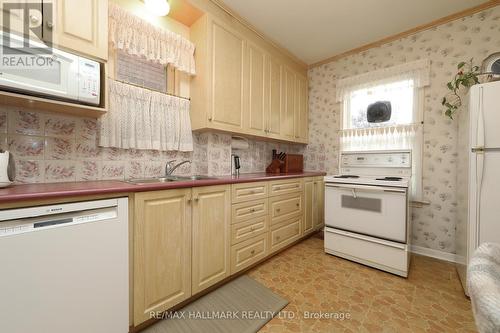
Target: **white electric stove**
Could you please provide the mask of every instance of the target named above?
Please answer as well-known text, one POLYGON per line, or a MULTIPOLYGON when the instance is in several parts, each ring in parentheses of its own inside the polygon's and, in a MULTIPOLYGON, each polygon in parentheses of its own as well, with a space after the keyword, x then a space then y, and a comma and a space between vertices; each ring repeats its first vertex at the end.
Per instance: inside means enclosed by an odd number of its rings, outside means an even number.
POLYGON ((407 277, 409 264, 410 219, 409 194, 411 171, 411 150, 394 150, 392 151, 376 151, 340 152, 340 175, 325 176, 325 252, 399 275, 407 277))

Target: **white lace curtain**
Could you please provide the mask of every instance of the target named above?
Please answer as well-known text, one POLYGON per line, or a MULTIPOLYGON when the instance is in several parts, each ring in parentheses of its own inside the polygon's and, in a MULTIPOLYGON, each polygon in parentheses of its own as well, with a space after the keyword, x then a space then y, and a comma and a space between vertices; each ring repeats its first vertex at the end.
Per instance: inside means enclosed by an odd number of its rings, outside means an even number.
POLYGON ((166 66, 170 64, 177 69, 192 75, 195 75, 195 62, 194 57, 195 45, 187 39, 179 35, 155 26, 134 15, 112 2, 109 2, 109 39, 110 45, 116 49, 122 50, 132 55, 136 55, 166 66))
POLYGON ((189 100, 156 92, 109 79, 109 108, 107 113, 99 119, 100 127, 99 145, 105 147, 111 147, 127 149, 147 149, 165 151, 175 150, 184 151, 193 151, 192 135, 189 111, 190 105, 189 100))
POLYGON ((341 130, 340 137, 342 150, 349 151, 378 150, 387 150, 412 149, 412 198, 415 200, 422 200, 421 196, 422 190, 422 170, 421 161, 423 132, 421 124, 411 124, 407 125, 400 125, 385 127, 341 130))
POLYGON ((336 82, 336 98, 337 102, 341 102, 348 98, 352 92, 358 90, 398 81, 412 80, 415 88, 421 88, 430 84, 430 61, 426 59, 416 61, 377 70, 346 78, 341 79, 336 82))

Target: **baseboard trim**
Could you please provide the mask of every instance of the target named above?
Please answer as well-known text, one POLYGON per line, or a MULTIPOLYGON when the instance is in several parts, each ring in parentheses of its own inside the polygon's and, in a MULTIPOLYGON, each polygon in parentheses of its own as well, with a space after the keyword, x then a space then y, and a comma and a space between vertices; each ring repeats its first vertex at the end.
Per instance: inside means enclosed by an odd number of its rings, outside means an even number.
POLYGON ((411 245, 411 252, 417 254, 434 258, 454 263, 456 262, 455 254, 441 251, 433 249, 421 247, 419 246, 411 245))

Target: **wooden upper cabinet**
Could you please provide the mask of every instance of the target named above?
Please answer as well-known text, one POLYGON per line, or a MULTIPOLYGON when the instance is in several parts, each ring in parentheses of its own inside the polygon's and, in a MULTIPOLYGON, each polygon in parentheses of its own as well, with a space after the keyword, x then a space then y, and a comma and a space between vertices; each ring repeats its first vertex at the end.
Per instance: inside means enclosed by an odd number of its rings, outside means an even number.
POLYGON ((307 98, 307 81, 297 82, 296 77, 305 78, 305 72, 292 60, 282 55, 248 29, 231 20, 206 14, 191 25, 190 38, 195 44, 196 75, 191 78, 191 121, 193 130, 215 129, 232 133, 286 141, 306 143, 307 119, 301 112, 307 112, 307 108, 299 107, 307 98), (304 120, 295 139, 295 112, 297 112, 297 122, 304 120))
MULTIPOLYGON (((53 17, 44 13, 44 17, 43 22, 45 30, 52 30, 54 44, 93 57, 105 60, 108 58, 108 0, 52 0, 53 6, 53 17)), ((48 0, 43 0, 44 4, 48 0)))
POLYGON ((290 140, 295 140, 295 104, 296 76, 294 72, 290 69, 288 67, 284 67, 283 74, 282 98, 284 105, 283 104, 284 109, 282 122, 283 126, 281 135, 290 140))
POLYGON ((267 76, 266 79, 266 89, 267 97, 266 95, 267 115, 267 134, 274 138, 280 138, 281 130, 282 108, 281 92, 282 90, 282 65, 272 57, 267 57, 266 72, 267 76))
POLYGON ((247 121, 245 125, 253 134, 260 135, 266 135, 267 131, 267 119, 266 96, 265 92, 266 86, 266 59, 267 57, 264 51, 252 43, 248 43, 247 49, 246 66, 248 73, 248 86, 245 90, 247 94, 246 102, 247 108, 245 111, 247 121))
POLYGON ((294 112, 295 116, 295 125, 294 127, 295 137, 298 141, 307 143, 308 139, 308 91, 307 78, 297 74, 296 77, 295 104, 295 108, 294 112))
POLYGON ((134 324, 138 325, 150 318, 150 311, 164 311, 190 297, 191 291, 191 189, 183 189, 136 193, 134 199, 134 258, 133 272, 134 310, 134 324))
POLYGON ((192 189, 193 203, 193 210, 192 221, 193 225, 192 242, 192 290, 193 294, 201 291, 211 286, 229 276, 230 272, 230 228, 231 212, 230 185, 199 187, 192 189))
POLYGON ((208 121, 213 123, 214 127, 224 130, 240 130, 243 126, 243 114, 244 60, 245 41, 241 36, 226 26, 215 20, 211 22, 212 40, 212 88, 211 105, 211 113, 208 118, 208 121))

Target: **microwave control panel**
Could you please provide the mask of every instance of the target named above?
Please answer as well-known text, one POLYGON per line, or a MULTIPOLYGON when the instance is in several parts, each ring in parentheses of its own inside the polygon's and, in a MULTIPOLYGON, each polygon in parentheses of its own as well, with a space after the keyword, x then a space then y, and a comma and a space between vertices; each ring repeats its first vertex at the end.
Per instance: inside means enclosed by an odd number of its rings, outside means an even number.
POLYGON ((95 105, 99 105, 100 101, 100 65, 98 62, 83 58, 79 56, 79 101, 86 103, 95 105))

